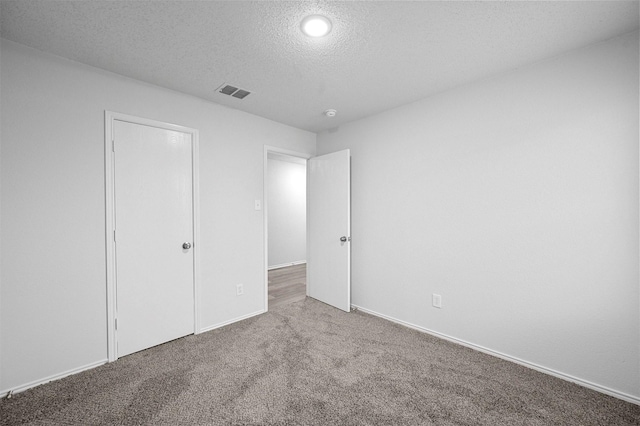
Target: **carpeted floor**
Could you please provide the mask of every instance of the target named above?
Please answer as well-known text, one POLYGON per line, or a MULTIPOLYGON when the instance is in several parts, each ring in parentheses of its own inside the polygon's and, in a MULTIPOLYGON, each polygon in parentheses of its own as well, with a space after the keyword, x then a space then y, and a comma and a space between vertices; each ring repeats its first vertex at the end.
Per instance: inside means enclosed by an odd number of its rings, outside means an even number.
POLYGON ((0 403, 0 423, 6 425, 432 425, 640 425, 640 407, 526 368, 359 312, 345 313, 308 298, 303 301, 279 307, 266 314, 196 336, 190 336, 122 358, 116 362, 26 391, 0 403))

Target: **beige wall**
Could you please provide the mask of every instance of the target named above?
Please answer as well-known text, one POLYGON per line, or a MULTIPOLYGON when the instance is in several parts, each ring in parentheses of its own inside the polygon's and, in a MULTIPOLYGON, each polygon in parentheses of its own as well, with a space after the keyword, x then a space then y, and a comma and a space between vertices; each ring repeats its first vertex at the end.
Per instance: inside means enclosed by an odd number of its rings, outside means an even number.
POLYGON ((306 153, 314 153, 316 135, 192 97, 139 82, 39 52, 2 39, 1 52, 1 194, 0 393, 70 371, 103 362, 107 358, 105 249, 104 111, 109 110, 198 129, 200 133, 200 208, 201 299, 199 309, 201 327, 208 328, 264 310, 264 235, 262 211, 254 211, 254 200, 262 198, 264 144, 306 153), (236 286, 244 284, 244 295, 236 297, 236 286))
POLYGON ((306 161, 295 162, 269 158, 267 170, 268 190, 268 267, 274 267, 306 262, 306 201, 306 161))
POLYGON ((352 152, 352 301, 360 307, 503 354, 621 395, 640 401, 640 302, 638 268, 638 104, 639 100, 638 36, 636 32, 400 107, 317 135, 318 154, 349 148, 352 152), (430 306, 433 292, 442 295, 442 310, 430 306))

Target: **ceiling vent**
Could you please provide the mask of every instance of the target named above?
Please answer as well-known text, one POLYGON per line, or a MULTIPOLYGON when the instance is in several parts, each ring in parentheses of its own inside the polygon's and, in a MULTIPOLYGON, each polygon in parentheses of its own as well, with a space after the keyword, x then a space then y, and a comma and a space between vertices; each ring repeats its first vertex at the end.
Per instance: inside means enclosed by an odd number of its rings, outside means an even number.
POLYGON ((218 88, 217 92, 234 97, 239 99, 243 99, 247 97, 251 92, 225 83, 218 88))

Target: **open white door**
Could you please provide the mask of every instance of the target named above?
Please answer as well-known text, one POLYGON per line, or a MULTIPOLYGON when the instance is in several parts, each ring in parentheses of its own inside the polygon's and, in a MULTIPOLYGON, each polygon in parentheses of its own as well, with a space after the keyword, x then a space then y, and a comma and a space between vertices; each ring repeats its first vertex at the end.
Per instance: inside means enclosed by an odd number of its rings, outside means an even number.
POLYGON ((350 153, 349 149, 311 158, 308 163, 308 217, 307 294, 311 297, 345 311, 350 312, 350 153))

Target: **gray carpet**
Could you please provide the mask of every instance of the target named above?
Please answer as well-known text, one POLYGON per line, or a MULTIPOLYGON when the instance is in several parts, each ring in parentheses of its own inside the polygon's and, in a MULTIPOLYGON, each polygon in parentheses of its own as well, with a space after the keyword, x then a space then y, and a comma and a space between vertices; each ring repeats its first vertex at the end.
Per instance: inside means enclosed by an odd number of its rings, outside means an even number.
POLYGON ((0 423, 7 425, 374 425, 640 425, 640 407, 488 355, 361 313, 345 313, 310 299, 273 309, 269 313, 196 336, 190 336, 122 358, 116 362, 26 391, 0 403, 0 423))

